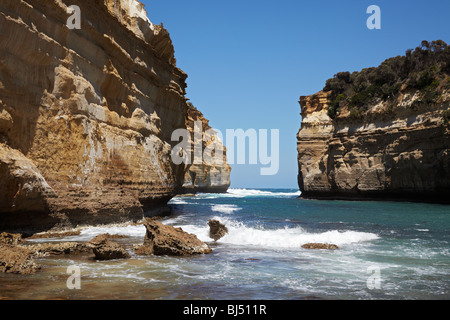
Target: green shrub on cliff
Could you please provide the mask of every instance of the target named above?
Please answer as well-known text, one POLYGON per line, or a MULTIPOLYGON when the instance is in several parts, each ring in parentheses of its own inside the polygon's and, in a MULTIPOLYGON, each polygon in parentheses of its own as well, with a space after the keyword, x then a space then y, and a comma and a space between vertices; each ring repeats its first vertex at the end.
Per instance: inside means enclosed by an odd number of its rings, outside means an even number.
POLYGON ((448 86, 448 76, 450 72, 450 47, 442 39, 430 42, 422 41, 421 45, 414 50, 407 50, 405 55, 391 58, 386 60, 377 67, 367 68, 357 72, 339 72, 332 78, 327 80, 323 90, 329 93, 329 104, 328 113, 333 119, 337 114, 340 108, 347 105, 352 114, 359 117, 367 109, 368 105, 396 98, 402 89, 405 90, 410 89, 419 91, 421 95, 421 101, 425 103, 435 103, 441 95, 440 86, 444 87, 448 86))

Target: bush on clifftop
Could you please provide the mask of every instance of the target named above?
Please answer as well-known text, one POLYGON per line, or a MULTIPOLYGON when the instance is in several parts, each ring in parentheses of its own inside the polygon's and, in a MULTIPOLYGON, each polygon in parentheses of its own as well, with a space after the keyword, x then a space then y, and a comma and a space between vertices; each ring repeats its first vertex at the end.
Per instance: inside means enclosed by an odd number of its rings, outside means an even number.
POLYGON ((377 67, 367 68, 357 72, 340 72, 327 81, 323 91, 330 92, 329 101, 328 115, 333 118, 337 115, 341 107, 346 106, 355 114, 359 115, 367 110, 368 105, 396 98, 401 90, 412 89, 419 90, 421 95, 421 102, 428 103, 435 103, 440 95, 439 87, 443 82, 443 87, 447 87, 450 71, 450 47, 442 39, 430 42, 422 41, 421 45, 414 50, 407 50, 405 56, 398 56, 386 60, 377 67))

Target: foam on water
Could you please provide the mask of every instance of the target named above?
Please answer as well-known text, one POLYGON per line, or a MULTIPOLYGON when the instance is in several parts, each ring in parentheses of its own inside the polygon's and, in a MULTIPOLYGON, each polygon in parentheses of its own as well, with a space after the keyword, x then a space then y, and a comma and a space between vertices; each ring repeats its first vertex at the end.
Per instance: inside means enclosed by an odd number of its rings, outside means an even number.
MULTIPOLYGON (((334 230, 321 233, 312 233, 305 231, 302 227, 274 229, 269 229, 250 227, 234 220, 221 217, 213 217, 212 219, 218 220, 226 225, 228 229, 228 234, 222 238, 218 240, 218 243, 234 245, 253 246, 276 249, 285 249, 300 248, 303 244, 310 243, 325 243, 334 244, 340 246, 348 244, 379 239, 378 235, 372 233, 351 231, 342 231, 334 230)), ((187 225, 179 225, 183 230, 196 235, 201 240, 206 242, 211 241, 209 234, 209 226, 187 225)))
POLYGON ((229 189, 227 193, 219 194, 211 194, 207 193, 203 194, 198 194, 197 197, 205 199, 228 198, 235 198, 256 197, 278 197, 289 198, 287 197, 294 198, 300 196, 301 192, 300 191, 294 192, 274 192, 265 190, 247 189, 229 189))
POLYGON ((176 197, 172 199, 167 203, 170 204, 180 205, 183 204, 187 204, 189 203, 184 200, 184 199, 177 197, 176 197))
POLYGON ((122 235, 130 237, 144 237, 146 232, 145 226, 141 225, 107 225, 109 226, 93 227, 82 228, 79 235, 55 238, 32 239, 28 240, 34 242, 71 241, 84 242, 90 240, 96 236, 102 234, 108 233, 114 235, 122 235))
POLYGON ((300 196, 301 192, 300 191, 294 192, 274 192, 262 190, 246 189, 229 189, 228 193, 236 197, 248 197, 255 196, 276 197, 296 197, 300 196))
POLYGON ((212 211, 221 212, 221 213, 230 214, 234 213, 236 211, 242 210, 242 208, 241 208, 236 205, 232 205, 218 204, 219 205, 214 205, 211 207, 212 211))

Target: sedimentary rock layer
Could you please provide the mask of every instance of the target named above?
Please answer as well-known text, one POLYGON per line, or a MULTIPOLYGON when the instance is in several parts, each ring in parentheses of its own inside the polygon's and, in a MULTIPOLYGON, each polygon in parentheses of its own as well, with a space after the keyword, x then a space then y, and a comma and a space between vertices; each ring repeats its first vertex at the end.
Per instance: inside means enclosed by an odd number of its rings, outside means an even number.
POLYGON ((449 108, 449 93, 444 91, 440 103, 429 105, 416 103, 417 97, 414 91, 404 92, 399 96, 394 109, 390 109, 383 103, 371 106, 363 118, 353 118, 345 108, 337 118, 331 119, 328 114, 328 104, 327 93, 321 92, 311 96, 300 97, 302 124, 297 136, 298 142, 298 159, 299 169, 298 182, 304 198, 354 199, 369 198, 396 199, 445 202, 450 202, 450 128, 444 114, 449 108))
POLYGON ((183 184, 182 193, 191 193, 204 192, 223 193, 227 191, 230 186, 230 178, 231 168, 226 159, 226 150, 213 129, 210 127, 209 122, 199 110, 189 104, 188 106, 186 126, 189 132, 190 143, 192 151, 189 164, 185 166, 184 180, 183 184))
POLYGON ((13 227, 43 229, 135 220, 140 219, 145 212, 164 204, 180 190, 184 177, 184 165, 175 166, 171 160, 171 150, 176 142, 171 141, 171 134, 175 129, 186 128, 187 102, 185 95, 187 75, 177 67, 172 42, 167 30, 150 22, 142 4, 134 0, 97 0, 93 1, 67 0, 1 0, 0 5, 0 195, 0 229, 7 230, 13 227), (67 23, 73 12, 68 9, 72 5, 80 7, 81 29, 69 29, 67 23))

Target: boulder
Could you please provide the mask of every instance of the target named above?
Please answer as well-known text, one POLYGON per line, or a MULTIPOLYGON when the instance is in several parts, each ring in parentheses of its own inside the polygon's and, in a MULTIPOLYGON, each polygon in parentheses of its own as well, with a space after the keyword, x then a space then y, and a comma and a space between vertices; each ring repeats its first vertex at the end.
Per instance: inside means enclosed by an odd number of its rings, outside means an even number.
POLYGON ((302 244, 302 248, 307 249, 322 249, 335 250, 340 248, 338 246, 333 244, 317 243, 308 243, 303 245, 302 244))
POLYGON ((35 262, 32 257, 31 252, 25 248, 20 247, 11 245, 10 244, 0 243, 0 272, 8 273, 27 274, 31 274, 36 272, 40 268, 35 262))
POLYGON ((123 259, 130 258, 130 256, 124 248, 117 243, 110 240, 111 235, 107 234, 102 234, 97 236, 85 244, 87 247, 92 248, 94 254, 96 259, 101 260, 123 259))
POLYGON ((144 242, 142 246, 135 248, 136 254, 147 255, 151 254, 154 255, 162 255, 179 256, 199 254, 207 254, 212 252, 212 251, 207 244, 199 240, 195 235, 187 233, 180 228, 165 225, 158 221, 151 219, 147 219, 143 222, 146 228, 146 233, 144 242))
POLYGON ((216 220, 209 220, 208 224, 210 228, 210 237, 216 241, 223 237, 224 236, 228 233, 228 230, 226 226, 220 222, 216 220))

